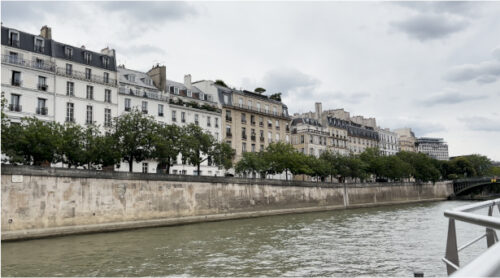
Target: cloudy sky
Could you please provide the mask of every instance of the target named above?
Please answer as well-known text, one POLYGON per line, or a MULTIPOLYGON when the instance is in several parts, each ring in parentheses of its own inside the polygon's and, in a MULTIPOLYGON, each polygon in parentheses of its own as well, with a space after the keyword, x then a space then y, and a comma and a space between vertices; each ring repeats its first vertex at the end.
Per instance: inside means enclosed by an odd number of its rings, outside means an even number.
POLYGON ((147 71, 154 63, 166 64, 168 79, 182 81, 184 74, 191 73, 194 80, 209 79, 222 79, 232 87, 248 89, 263 87, 270 93, 282 92, 291 113, 313 110, 315 101, 322 101, 324 109, 344 108, 353 115, 376 117, 378 125, 391 128, 412 127, 417 136, 443 137, 449 144, 450 155, 481 153, 500 162, 500 2, 297 2, 22 2, 9 2, 1 1, 2 25, 37 34, 42 25, 51 26, 54 40, 77 46, 83 45, 96 51, 108 46, 116 49, 119 63, 129 68, 147 71))

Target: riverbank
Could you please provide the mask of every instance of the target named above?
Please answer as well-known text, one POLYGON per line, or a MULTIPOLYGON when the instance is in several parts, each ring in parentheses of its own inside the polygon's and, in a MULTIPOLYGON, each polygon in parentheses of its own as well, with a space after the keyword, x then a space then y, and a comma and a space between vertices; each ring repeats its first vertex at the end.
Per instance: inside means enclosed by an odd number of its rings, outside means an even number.
POLYGON ((134 173, 104 172, 67 169, 18 166, 2 166, 2 241, 27 239, 83 233, 103 232, 159 226, 177 225, 190 223, 318 211, 430 201, 445 200, 452 192, 451 182, 428 183, 424 184, 407 183, 337 184, 291 181, 243 179, 237 178, 181 176, 134 173))

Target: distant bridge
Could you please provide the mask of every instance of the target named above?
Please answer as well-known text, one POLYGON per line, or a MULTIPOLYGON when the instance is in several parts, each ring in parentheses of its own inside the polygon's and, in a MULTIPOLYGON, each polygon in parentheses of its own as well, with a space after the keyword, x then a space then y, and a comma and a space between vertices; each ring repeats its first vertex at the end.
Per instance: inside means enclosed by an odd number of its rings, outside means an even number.
POLYGON ((500 184, 500 178, 496 177, 479 177, 481 178, 477 178, 459 179, 454 181, 453 184, 453 189, 455 196, 457 196, 462 193, 470 189, 484 186, 492 184, 500 184))

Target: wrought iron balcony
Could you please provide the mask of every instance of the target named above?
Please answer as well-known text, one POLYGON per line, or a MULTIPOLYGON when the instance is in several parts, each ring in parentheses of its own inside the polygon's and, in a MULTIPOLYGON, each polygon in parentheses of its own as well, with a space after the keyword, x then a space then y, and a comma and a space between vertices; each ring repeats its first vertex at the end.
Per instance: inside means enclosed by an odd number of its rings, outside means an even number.
POLYGON ((260 137, 260 141, 263 142, 265 141, 265 138, 264 137, 260 137))
POLYGON ((226 121, 231 122, 232 121, 232 117, 230 116, 226 116, 226 121))
POLYGON ((48 71, 54 72, 55 70, 55 64, 47 60, 39 59, 32 61, 30 61, 22 59, 16 55, 2 55, 2 63, 5 63, 30 68, 48 71))
POLYGON ((168 97, 166 96, 161 95, 160 93, 147 91, 145 90, 141 91, 141 90, 125 88, 126 87, 120 87, 119 89, 119 93, 121 94, 132 95, 136 96, 141 97, 166 101, 168 100, 168 97))
POLYGON ((9 104, 9 110, 11 111, 18 112, 22 112, 22 106, 20 105, 13 104, 9 104))
POLYGON ((164 115, 165 114, 160 112, 159 111, 158 116, 163 117, 164 115))
POLYGON ((11 85, 16 86, 20 86, 22 85, 22 81, 18 79, 12 79, 11 81, 11 85))
POLYGON ((44 46, 39 45, 35 45, 34 47, 34 51, 37 52, 43 53, 44 51, 44 46))
POLYGON ((251 139, 252 141, 256 141, 256 136, 255 135, 251 135, 251 139))
POLYGON ((12 46, 18 47, 20 46, 20 42, 17 38, 17 40, 11 38, 10 40, 9 38, 9 45, 12 46))
POLYGON ((271 116, 276 117, 280 117, 284 119, 289 120, 289 118, 288 114, 282 113, 266 110, 259 109, 255 107, 250 106, 241 104, 236 105, 228 104, 223 104, 224 107, 229 108, 233 108, 239 110, 247 111, 252 112, 263 115, 271 116))
POLYGON ((242 134, 242 139, 244 140, 248 139, 247 138, 246 134, 242 134))
POLYGON ((144 114, 148 114, 148 110, 146 109, 142 109, 142 113, 144 114))
POLYGON ((226 137, 232 137, 232 133, 230 132, 226 132, 226 137))
POLYGON ((41 115, 47 115, 48 113, 48 108, 46 107, 38 107, 36 110, 36 114, 41 115))
POLYGON ((38 84, 38 90, 45 91, 47 91, 48 87, 48 85, 46 84, 38 84))
POLYGON ((76 71, 72 70, 67 72, 66 68, 61 67, 57 67, 56 70, 56 74, 67 77, 72 78, 73 78, 85 81, 89 81, 106 85, 112 86, 116 86, 118 84, 117 83, 116 79, 107 78, 107 81, 105 77, 92 74, 90 75, 90 79, 88 78, 89 76, 84 72, 76 71))
POLYGON ((125 107, 125 109, 123 110, 127 111, 131 111, 131 107, 125 107))
POLYGON ((74 123, 75 123, 75 119, 72 117, 66 117, 65 121, 67 122, 74 123))

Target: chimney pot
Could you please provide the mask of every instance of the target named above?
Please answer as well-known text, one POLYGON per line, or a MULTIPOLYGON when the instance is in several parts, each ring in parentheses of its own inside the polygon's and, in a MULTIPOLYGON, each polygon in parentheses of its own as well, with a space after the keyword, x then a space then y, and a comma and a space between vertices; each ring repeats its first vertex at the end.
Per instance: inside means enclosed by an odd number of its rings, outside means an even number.
POLYGON ((46 39, 52 39, 51 32, 51 28, 46 25, 45 25, 41 28, 40 35, 40 36, 46 39))

